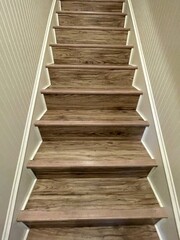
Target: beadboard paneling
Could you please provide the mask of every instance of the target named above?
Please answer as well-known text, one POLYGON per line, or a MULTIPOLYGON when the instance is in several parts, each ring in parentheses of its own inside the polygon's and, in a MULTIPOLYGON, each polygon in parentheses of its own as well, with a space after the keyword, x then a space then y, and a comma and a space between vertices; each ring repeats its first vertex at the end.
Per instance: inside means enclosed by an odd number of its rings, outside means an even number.
POLYGON ((141 40, 152 88, 164 139, 176 189, 180 205, 180 176, 179 171, 180 167, 180 163, 179 159, 180 155, 180 149, 179 145, 180 141, 180 68, 179 64, 180 54, 180 36, 179 32, 180 24, 180 0, 157 0, 159 1, 151 0, 142 0, 144 1, 133 0, 132 2, 140 35, 141 40))
MULTIPOLYGON (((135 14, 134 19, 137 24, 138 32, 140 36, 141 44, 142 48, 153 94, 162 131, 168 158, 168 159, 163 155, 163 160, 166 164, 166 171, 168 172, 167 167, 167 163, 169 163, 177 196, 180 204, 180 186, 179 188, 180 177, 179 173, 180 165, 179 161, 180 151, 179 145, 180 139, 180 107, 180 90, 179 77, 180 73, 179 64, 180 50, 179 46, 180 38, 178 31, 180 24, 180 17, 178 13, 180 9, 180 2, 175 0, 170 2, 166 1, 152 1, 146 0, 140 3, 138 0, 129 0, 133 14, 135 14)), ((169 215, 167 221, 163 221, 158 224, 158 230, 163 239, 179 239, 178 232, 180 237, 178 202, 175 206, 176 218, 178 228, 176 228, 172 211, 172 203, 169 197, 169 192, 167 188, 167 179, 168 179, 171 195, 174 198, 172 183, 169 178, 164 177, 164 169, 160 152, 159 145, 155 136, 153 128, 154 123, 153 123, 150 111, 146 105, 150 102, 146 99, 141 99, 139 106, 140 111, 150 123, 150 127, 146 132, 143 139, 152 155, 158 162, 159 167, 151 173, 150 180, 156 193, 158 194, 162 205, 166 207, 169 215)), ((138 71, 134 84, 145 93, 146 91, 144 85, 140 79, 144 79, 138 71)), ((135 53, 131 59, 131 63, 137 64, 137 57, 135 53)), ((173 199, 173 203, 175 204, 175 199, 173 199)), ((131 40, 128 44, 132 44, 131 40)))
POLYGON ((29 106, 33 88, 44 35, 52 0, 21 1, 21 0, 12 1, 8 0, 1 0, 0 3, 0 150, 0 207, 1 211, 0 218, 0 239, 2 234, 9 202, 13 182, 17 164, 29 106))

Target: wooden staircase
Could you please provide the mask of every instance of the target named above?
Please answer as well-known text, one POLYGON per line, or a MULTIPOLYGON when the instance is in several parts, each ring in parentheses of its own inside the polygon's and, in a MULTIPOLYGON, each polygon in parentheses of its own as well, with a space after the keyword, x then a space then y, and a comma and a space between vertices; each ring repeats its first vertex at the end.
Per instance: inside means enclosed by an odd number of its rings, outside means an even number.
POLYGON ((35 123, 40 131, 43 141, 33 161, 29 161, 28 166, 37 176, 37 181, 26 207, 19 215, 18 221, 23 222, 30 227, 29 240, 83 240, 87 239, 96 240, 155 240, 159 239, 155 229, 154 224, 166 216, 164 209, 160 207, 147 180, 147 176, 153 167, 157 166, 156 161, 149 156, 141 142, 142 135, 145 129, 149 124, 140 117, 136 110, 139 98, 143 93, 132 86, 132 81, 137 67, 129 65, 129 58, 133 46, 126 46, 127 36, 129 29, 123 27, 126 14, 122 13, 123 0, 62 0, 62 11, 58 11, 60 26, 54 26, 58 44, 51 44, 55 64, 47 65, 52 85, 46 89, 41 90, 45 98, 48 110, 42 118, 35 123))

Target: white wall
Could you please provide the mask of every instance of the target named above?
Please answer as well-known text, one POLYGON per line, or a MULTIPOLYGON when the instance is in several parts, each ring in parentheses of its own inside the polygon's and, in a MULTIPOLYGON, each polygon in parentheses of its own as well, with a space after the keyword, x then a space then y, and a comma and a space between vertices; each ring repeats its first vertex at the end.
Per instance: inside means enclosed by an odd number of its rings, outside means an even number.
MULTIPOLYGON (((42 62, 43 52, 42 45, 47 33, 47 22, 50 18, 50 9, 52 15, 52 8, 56 1, 54 0, 36 0, 32 1, 28 0, 17 0, 13 1, 9 0, 1 0, 0 3, 0 238, 7 240, 13 240, 21 239, 26 232, 26 229, 23 224, 17 224, 15 220, 18 212, 23 206, 24 201, 35 180, 33 175, 29 170, 24 170, 22 175, 20 175, 22 166, 26 166, 27 162, 33 155, 41 141, 38 130, 34 128, 33 123, 45 110, 44 100, 39 92, 36 99, 36 106, 32 120, 28 122, 27 117, 31 120, 33 106, 35 102, 36 92, 49 84, 48 75, 44 65, 52 61, 51 54, 47 49, 44 63, 42 62), (18 183, 21 176, 21 181, 17 201, 15 208, 15 212, 13 212, 13 204, 15 203, 18 183), (31 126, 27 150, 25 155, 27 136, 28 130, 31 126), (11 226, 11 236, 8 235, 11 226), (41 73, 41 71, 40 71, 43 64, 43 69, 41 73), (40 86, 37 85, 40 79, 40 86)), ((48 42, 54 42, 53 31, 49 38, 48 42)), ((55 18, 52 24, 56 24, 55 18)))
POLYGON ((176 223, 179 224, 180 184, 180 149, 179 145, 180 141, 180 85, 179 79, 180 73, 179 61, 180 53, 180 35, 178 30, 180 27, 180 0, 174 0, 170 1, 164 0, 128 0, 126 6, 126 12, 129 12, 128 1, 131 6, 131 13, 133 13, 133 25, 130 17, 127 22, 127 26, 136 27, 135 34, 132 30, 129 39, 129 44, 135 44, 136 46, 131 58, 131 63, 138 65, 139 69, 137 72, 134 83, 135 86, 143 90, 144 94, 138 106, 138 110, 150 123, 150 128, 144 133, 143 141, 154 158, 158 161, 159 167, 149 175, 149 179, 160 201, 161 205, 165 206, 169 217, 168 219, 160 222, 157 226, 160 235, 163 240, 175 240, 179 239, 176 223), (140 49, 140 57, 136 50, 140 49), (139 33, 139 39, 134 37, 139 33), (153 105, 153 99, 155 104, 155 109, 153 105), (158 133, 162 132, 162 136, 158 133), (163 141, 159 142, 160 138, 163 141), (175 216, 173 210, 175 210, 175 216))

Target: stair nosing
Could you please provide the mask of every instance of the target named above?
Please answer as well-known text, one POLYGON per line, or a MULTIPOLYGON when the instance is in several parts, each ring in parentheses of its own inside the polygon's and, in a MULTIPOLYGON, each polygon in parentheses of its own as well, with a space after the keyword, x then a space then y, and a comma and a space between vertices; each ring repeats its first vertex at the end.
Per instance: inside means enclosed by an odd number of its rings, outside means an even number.
POLYGON ((124 169, 129 168, 136 168, 153 167, 157 167, 158 165, 156 161, 157 160, 152 159, 148 160, 132 160, 128 161, 119 159, 117 160, 108 160, 96 161, 94 160, 87 164, 85 163, 87 162, 82 160, 80 161, 73 160, 69 161, 64 160, 58 161, 60 160, 54 160, 43 158, 44 159, 34 160, 30 160, 27 165, 27 168, 34 169, 67 169, 72 168, 76 169, 83 168, 120 168, 124 169))
MULTIPOLYGON (((91 2, 110 2, 107 0, 88 0, 91 2)), ((124 0, 111 0, 111 2, 118 2, 123 3, 126 1, 124 0)), ((84 0, 77 0, 77 2, 84 2, 84 0)), ((71 0, 65 0, 68 1, 73 1, 71 0)))
POLYGON ((89 27, 85 26, 53 26, 54 29, 70 29, 85 30, 105 30, 120 31, 130 31, 130 28, 116 27, 96 27, 92 26, 94 27, 87 26, 89 27))
POLYGON ((115 122, 111 121, 72 121, 54 120, 39 120, 35 122, 35 126, 39 127, 44 126, 57 126, 62 127, 71 126, 78 127, 84 126, 89 127, 87 126, 102 127, 128 127, 139 126, 145 127, 149 126, 149 123, 146 121, 142 120, 138 121, 139 120, 133 121, 119 121, 115 122))
POLYGON ((104 89, 106 90, 102 89, 75 89, 53 88, 46 88, 41 90, 41 93, 46 95, 57 94, 73 94, 84 95, 88 94, 95 95, 132 95, 138 96, 143 95, 143 92, 137 89, 104 89))
POLYGON ((137 66, 129 65, 119 65, 121 66, 115 65, 92 65, 88 64, 84 65, 80 64, 79 65, 61 64, 50 64, 45 66, 47 67, 45 68, 51 68, 55 69, 58 68, 56 69, 62 68, 67 69, 71 68, 76 69, 74 68, 81 69, 114 69, 119 70, 117 69, 124 70, 135 70, 139 68, 137 66))
POLYGON ((49 222, 68 221, 72 221, 72 220, 76 221, 95 220, 95 221, 102 220, 138 220, 145 219, 150 220, 154 218, 156 219, 167 218, 167 215, 164 208, 158 207, 156 208, 148 208, 125 210, 110 209, 106 210, 101 210, 97 209, 93 210, 86 210, 76 209, 72 212, 64 211, 62 208, 62 211, 41 211, 25 210, 20 213, 17 219, 18 222, 26 222, 26 223, 34 221, 37 222, 49 222))
POLYGON ((103 12, 87 11, 65 11, 61 10, 63 11, 57 11, 56 13, 59 15, 70 15, 68 14, 77 15, 75 14, 84 15, 102 15, 117 16, 127 16, 127 14, 125 13, 119 12, 121 11, 117 12, 103 12))
POLYGON ((132 45, 126 45, 110 44, 65 44, 53 43, 49 45, 52 47, 65 47, 80 48, 112 48, 127 49, 131 49, 135 47, 132 45))
MULTIPOLYGON (((89 2, 110 2, 107 0, 89 0, 89 2)), ((125 3, 124 2, 126 1, 124 0, 111 0, 111 2, 125 3)), ((77 0, 77 2, 84 2, 84 0, 77 0)), ((71 1, 72 3, 72 0, 65 0, 67 1, 71 1)))

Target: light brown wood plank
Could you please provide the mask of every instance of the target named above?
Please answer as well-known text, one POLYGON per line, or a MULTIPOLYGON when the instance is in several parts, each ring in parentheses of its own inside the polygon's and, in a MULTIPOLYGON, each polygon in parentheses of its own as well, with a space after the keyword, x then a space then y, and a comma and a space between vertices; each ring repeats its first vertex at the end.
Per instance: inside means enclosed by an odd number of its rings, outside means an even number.
POLYGON ((96 45, 94 44, 90 45, 58 44, 53 44, 52 46, 51 44, 55 64, 73 64, 77 65, 80 64, 111 65, 126 65, 129 63, 129 59, 132 47, 133 46, 126 46, 126 47, 114 45, 115 46, 111 45, 104 46, 106 45, 96 45))
MULTIPOLYGON (((104 2, 102 3, 106 2, 110 2, 107 0, 90 0, 87 2, 93 2, 95 4, 98 2, 104 2)), ((112 0, 111 2, 116 3, 114 2, 123 3, 126 1, 124 0, 112 0)), ((82 3, 87 1, 81 0, 76 0, 77 2, 81 2, 82 3)), ((63 1, 67 1, 72 2, 72 0, 61 0, 63 1)))
POLYGON ((133 47, 133 45, 128 45, 112 44, 63 44, 54 43, 50 44, 50 46, 55 47, 68 47, 77 48, 75 47, 84 48, 102 48, 113 49, 111 48, 120 49, 132 49, 133 47))
POLYGON ((121 173, 121 176, 125 175, 134 176, 146 176, 153 167, 157 166, 156 161, 151 159, 142 145, 141 142, 129 141, 124 141, 108 139, 104 140, 96 140, 84 139, 82 140, 62 140, 58 142, 43 142, 34 160, 28 162, 28 168, 32 169, 38 177, 53 177, 58 176, 58 173, 67 172, 77 172, 96 173, 98 174, 107 172, 112 173, 112 172, 121 173))
POLYGON ((134 109, 135 111, 139 98, 139 96, 119 95, 100 95, 102 94, 97 95, 89 94, 90 95, 84 94, 86 95, 80 94, 59 94, 49 95, 45 94, 45 98, 48 110, 72 109, 108 109, 127 110, 134 109), (112 102, 112 98, 113 96, 113 100, 112 102))
POLYGON ((60 69, 58 68, 65 69, 75 69, 92 70, 135 70, 139 68, 137 66, 129 65, 104 65, 106 66, 102 65, 78 65, 72 64, 74 65, 66 64, 51 64, 46 66, 49 69, 60 69))
POLYGON ((33 161, 29 161, 28 168, 32 169, 38 177, 53 177, 57 176, 61 172, 76 172, 97 173, 97 174, 106 172, 113 173, 111 172, 121 173, 121 176, 129 174, 131 176, 146 176, 153 167, 157 166, 156 161, 151 159, 144 148, 141 142, 131 141, 127 141, 113 140, 108 138, 105 140, 93 140, 89 139, 77 140, 63 140, 56 142, 43 142, 33 161))
POLYGON ((104 1, 62 1, 62 10, 69 11, 105 11, 103 12, 111 11, 115 12, 118 11, 122 11, 123 2, 121 1, 110 1, 112 2, 104 1))
POLYGON ((140 141, 123 141, 115 139, 108 138, 103 140, 93 140, 89 139, 77 140, 63 140, 56 142, 43 142, 40 147, 35 157, 35 161, 48 159, 65 160, 66 162, 70 160, 78 162, 84 160, 89 162, 92 161, 100 161, 105 160, 109 161, 109 162, 113 160, 117 161, 121 159, 125 162, 131 161, 132 160, 136 161, 141 160, 148 162, 150 162, 151 159, 148 154, 146 150, 140 141))
POLYGON ((114 109, 122 110, 122 109, 126 110, 131 109, 136 109, 137 103, 142 92, 134 89, 118 89, 111 90, 85 89, 65 89, 50 87, 50 88, 40 91, 44 94, 48 110, 72 109, 114 109), (111 100, 113 96, 113 101, 111 100))
POLYGON ((90 11, 64 11, 63 10, 55 12, 60 15, 64 15, 69 14, 67 15, 71 14, 74 15, 80 14, 78 15, 99 15, 103 16, 107 15, 112 16, 127 16, 127 14, 126 13, 118 12, 106 12, 90 11))
POLYGON ((27 210, 37 211, 41 210, 52 211, 61 211, 62 209, 65 211, 73 211, 74 209, 78 209, 86 211, 103 210, 109 209, 114 210, 144 209, 148 208, 154 208, 158 207, 158 203, 146 178, 130 177, 123 177, 122 178, 120 174, 119 177, 109 176, 104 177, 87 177, 81 178, 77 177, 67 178, 39 179, 37 181, 33 191, 26 207, 27 210))
POLYGON ((138 240, 159 240, 155 227, 150 225, 140 226, 135 226, 131 225, 133 226, 125 226, 103 227, 94 227, 72 228, 51 228, 31 229, 31 230, 28 237, 28 240, 47 240, 51 239, 56 240, 83 240, 87 239, 92 240, 138 240))
POLYGON ((88 94, 98 95, 100 94, 105 95, 109 94, 110 95, 118 95, 116 94, 125 95, 130 95, 138 96, 143 94, 143 92, 133 87, 125 88, 104 88, 102 87, 101 89, 95 88, 58 88, 55 86, 51 85, 51 86, 45 89, 42 89, 41 92, 43 94, 53 95, 54 94, 74 94, 85 95, 83 94, 90 95, 88 94))
POLYGON ((96 43, 103 44, 120 44, 125 45, 127 40, 127 36, 129 29, 123 28, 93 27, 79 27, 61 26, 57 26, 55 27, 54 27, 56 34, 57 43, 65 44, 69 43, 70 44, 76 43, 83 44, 98 44, 96 43))
POLYGON ((118 68, 113 67, 101 68, 103 67, 95 68, 94 66, 90 68, 88 64, 84 67, 80 66, 72 67, 74 66, 65 66, 67 67, 60 65, 49 65, 47 67, 49 71, 51 82, 53 86, 59 87, 63 87, 88 88, 93 88, 94 86, 97 88, 113 88, 128 87, 132 86, 132 81, 134 76, 135 68, 118 68))
POLYGON ((63 160, 46 159, 42 159, 37 161, 29 161, 27 167, 33 170, 34 174, 39 178, 57 178, 60 174, 64 176, 71 177, 73 173, 75 173, 82 177, 82 173, 86 173, 87 175, 92 174, 104 177, 105 172, 108 176, 111 173, 120 174, 122 178, 122 176, 130 176, 128 177, 137 176, 147 176, 150 171, 151 171, 153 167, 157 167, 155 160, 150 160, 149 162, 142 160, 138 160, 134 161, 132 160, 128 161, 124 161, 120 159, 116 161, 117 160, 111 160, 91 161, 91 162, 83 160, 84 161, 68 160, 69 161, 63 160))
POLYGON ((117 111, 119 110, 48 110, 43 117, 42 117, 40 121, 36 121, 39 125, 41 120, 41 122, 49 121, 59 122, 73 122, 78 125, 81 122, 88 125, 94 124, 98 126, 98 125, 103 124, 108 126, 110 124, 128 126, 130 125, 135 126, 137 125, 148 126, 148 123, 142 119, 140 115, 135 111, 127 110, 117 111))
POLYGON ((41 133, 44 140, 53 140, 55 141, 63 137, 105 137, 110 136, 119 137, 123 139, 131 138, 131 139, 139 140, 142 136, 142 134, 146 126, 148 126, 148 123, 142 119, 135 111, 126 111, 104 110, 48 110, 41 120, 36 122, 35 125, 39 127, 41 133))
POLYGON ((39 126, 39 128, 43 141, 58 141, 62 139, 80 139, 84 138, 93 139, 106 139, 107 137, 111 137, 112 139, 131 140, 141 140, 145 127, 141 126, 130 126, 126 127, 114 126, 83 126, 85 127, 79 126, 39 126))
POLYGON ((142 225, 147 224, 154 224, 162 218, 167 216, 163 208, 149 208, 147 209, 141 209, 119 210, 104 209, 102 210, 86 210, 74 209, 70 211, 66 211, 62 209, 61 211, 22 211, 19 215, 17 221, 23 221, 27 225, 31 227, 46 226, 44 227, 68 226, 105 226, 134 224, 138 224, 142 225))
POLYGON ((59 11, 61 12, 56 12, 58 13, 59 21, 60 26, 92 26, 97 27, 95 26, 110 27, 124 27, 124 25, 126 14, 125 14, 121 12, 94 12, 72 11, 59 11))
POLYGON ((149 162, 144 160, 126 160, 128 161, 122 160, 119 156, 119 160, 108 160, 104 159, 100 160, 99 161, 95 160, 90 162, 86 160, 81 161, 81 160, 67 160, 51 159, 47 160, 45 155, 43 159, 36 161, 30 160, 27 167, 33 169, 37 169, 37 168, 57 170, 66 169, 64 170, 82 169, 80 170, 87 168, 91 170, 92 169, 105 169, 107 170, 113 168, 118 168, 116 169, 122 168, 123 170, 137 168, 142 168, 146 167, 147 168, 151 168, 157 166, 157 163, 153 160, 149 160, 149 162))

